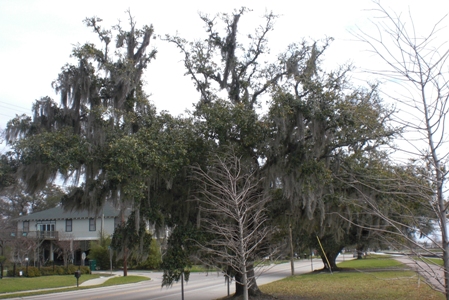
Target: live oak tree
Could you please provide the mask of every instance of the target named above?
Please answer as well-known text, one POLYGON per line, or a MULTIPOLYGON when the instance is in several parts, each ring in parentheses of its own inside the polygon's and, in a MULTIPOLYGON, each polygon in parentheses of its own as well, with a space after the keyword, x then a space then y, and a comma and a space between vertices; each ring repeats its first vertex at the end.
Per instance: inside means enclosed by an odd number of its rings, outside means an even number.
MULTIPOLYGON (((388 248, 393 249, 406 240, 413 241, 419 228, 422 234, 429 235, 433 228, 430 220, 431 212, 430 207, 425 204, 425 196, 430 190, 424 187, 424 181, 415 168, 404 167, 398 166, 389 159, 388 153, 379 150, 350 155, 340 162, 338 171, 333 172, 332 179, 333 193, 327 196, 326 205, 333 205, 333 208, 327 210, 328 215, 324 231, 328 233, 333 233, 338 237, 334 241, 347 241, 340 244, 340 249, 329 256, 335 256, 346 245, 355 245, 359 256, 366 247, 383 249, 388 248)), ((334 264, 333 269, 338 268, 334 264)))
MULTIPOLYGON (((332 220, 325 204, 325 196, 332 193, 332 167, 338 168, 339 161, 348 153, 367 151, 387 142, 394 131, 386 125, 390 112, 381 104, 376 85, 365 89, 353 87, 349 82, 349 66, 333 72, 326 73, 321 70, 322 56, 331 40, 309 44, 305 42, 294 44, 270 63, 266 63, 268 48, 268 34, 273 28, 274 14, 265 15, 265 23, 246 39, 239 32, 239 21, 249 11, 243 8, 231 14, 223 14, 213 18, 201 14, 206 30, 206 38, 197 41, 189 42, 179 37, 167 36, 167 40, 175 44, 184 56, 184 63, 187 73, 192 79, 201 96, 194 113, 196 121, 204 136, 216 149, 231 145, 235 147, 237 155, 248 161, 252 160, 252 165, 258 178, 265 178, 264 187, 268 190, 274 187, 280 188, 290 203, 294 229, 298 229, 308 221, 303 219, 318 217, 319 227, 323 226, 325 219, 332 220), (264 99, 271 98, 266 116, 257 109, 264 99), (217 24, 224 24, 224 30, 217 29, 217 24)), ((257 285, 251 284, 250 292, 257 294, 257 285)), ((241 286, 237 285, 236 294, 243 293, 241 286)))
POLYGON ((178 36, 166 36, 166 40, 175 44, 184 56, 184 63, 187 73, 192 79, 201 96, 201 103, 210 103, 221 98, 218 91, 223 91, 226 99, 235 105, 241 104, 248 109, 253 109, 260 105, 260 98, 285 72, 282 67, 275 64, 261 63, 267 56, 269 52, 267 36, 273 29, 273 24, 276 16, 270 12, 264 16, 264 24, 257 27, 253 33, 248 34, 247 39, 239 39, 239 20, 250 10, 244 7, 229 14, 221 14, 214 17, 202 14, 199 15, 204 22, 207 37, 190 42, 178 36), (217 27, 223 25, 223 30, 217 27))
POLYGON ((105 156, 109 153, 110 144, 115 136, 131 135, 138 131, 138 118, 149 114, 152 110, 143 93, 140 79, 143 71, 155 54, 155 50, 146 55, 146 50, 153 32, 153 27, 136 28, 133 20, 130 15, 130 31, 124 31, 119 24, 116 28, 116 55, 112 55, 109 51, 113 37, 111 31, 103 30, 99 25, 100 19, 94 18, 86 19, 85 23, 96 31, 105 48, 99 51, 93 43, 75 47, 72 56, 77 59, 77 65, 66 65, 53 85, 62 98, 59 105, 47 97, 37 100, 33 107, 33 118, 17 118, 9 122, 6 132, 7 140, 14 145, 20 155, 21 163, 20 173, 30 191, 41 188, 60 173, 65 179, 73 179, 76 185, 81 179, 82 187, 76 191, 73 203, 89 208, 98 208, 112 188, 119 189, 117 185, 106 188, 105 156), (90 201, 95 193, 99 202, 90 201))
POLYGON ((385 246, 394 249, 400 249, 405 244, 417 245, 416 240, 417 236, 430 236, 434 229, 432 222, 433 212, 432 205, 428 202, 428 198, 432 193, 431 185, 425 179, 425 170, 412 165, 395 165, 386 155, 372 155, 368 157, 360 157, 356 160, 353 160, 341 167, 341 171, 335 179, 342 182, 347 190, 342 202, 354 206, 350 212, 352 215, 357 214, 357 218, 351 219, 350 214, 345 215, 344 219, 357 226, 371 232, 373 236, 377 236, 377 240, 385 246))
MULTIPOLYGON (((342 191, 341 183, 334 181, 334 177, 339 173, 340 166, 351 156, 364 154, 368 155, 378 147, 387 143, 395 131, 387 124, 392 112, 383 105, 378 93, 377 86, 370 86, 366 88, 354 87, 349 80, 350 67, 343 67, 333 72, 326 73, 321 68, 323 54, 331 40, 310 45, 305 42, 291 46, 282 58, 289 64, 289 76, 274 90, 272 103, 265 121, 272 129, 268 145, 266 163, 264 167, 271 180, 281 190, 286 201, 285 210, 289 212, 288 221, 303 243, 317 246, 317 237, 328 240, 327 256, 331 258, 331 267, 335 268, 335 258, 344 246, 356 241, 355 231, 343 225, 341 219, 331 212, 346 210, 338 197, 338 191, 342 191), (302 60, 294 60, 293 54, 299 54, 302 60)), ((322 255, 323 261, 327 266, 327 259, 322 255)))
MULTIPOLYGON (((222 14, 215 17, 200 15, 206 28, 206 37, 190 42, 176 36, 167 36, 166 40, 175 44, 184 56, 184 66, 201 96, 191 117, 181 119, 162 113, 158 115, 143 91, 142 73, 157 52, 146 52, 153 33, 152 27, 137 29, 130 15, 128 32, 119 25, 110 30, 101 29, 99 18, 88 18, 85 23, 97 33, 101 46, 90 44, 75 47, 73 57, 77 59, 77 65, 66 65, 53 85, 62 97, 59 104, 46 96, 35 102, 32 118, 21 115, 8 124, 7 139, 14 147, 20 162, 18 173, 29 191, 38 190, 60 175, 74 186, 63 200, 64 207, 99 209, 106 200, 113 200, 123 210, 128 207, 134 211, 131 220, 115 237, 117 248, 126 256, 127 249, 143 249, 136 244, 148 238, 141 229, 144 221, 154 222, 161 231, 168 225, 172 230, 163 260, 164 284, 169 285, 188 273, 186 267, 192 263, 191 254, 196 249, 192 241, 201 241, 202 247, 213 240, 212 236, 200 235, 201 220, 210 220, 211 211, 200 209, 200 201, 188 201, 197 185, 192 178, 192 165, 198 165, 206 173, 218 165, 211 154, 226 153, 231 147, 235 156, 245 163, 241 175, 258 183, 257 193, 281 193, 287 204, 270 202, 267 208, 284 213, 290 208, 290 223, 296 231, 308 227, 307 233, 323 236, 323 226, 342 223, 329 212, 340 207, 330 195, 340 187, 332 181, 349 155, 364 153, 368 154, 379 145, 386 143, 393 130, 386 125, 390 112, 383 107, 374 85, 365 89, 352 86, 349 81, 349 66, 327 74, 321 68, 322 58, 331 40, 313 43, 303 42, 292 45, 277 57, 269 56, 268 39, 276 16, 270 13, 263 18, 263 25, 245 36, 240 33, 239 22, 250 10, 243 8, 231 14, 222 14), (268 101, 268 111, 259 110, 264 101, 268 101), (112 52, 113 39, 116 47, 112 52)), ((263 252, 257 251, 237 268, 236 295, 243 294, 245 290, 244 277, 248 279, 249 295, 259 294, 254 274, 254 259, 263 252)), ((338 232, 333 232, 328 239, 332 242, 338 243, 338 232)), ((235 220, 224 218, 226 226, 234 224, 235 220)), ((246 245, 255 249, 259 244, 253 241, 246 245)), ((275 220, 270 220, 270 226, 278 226, 275 220)))
POLYGON ((59 104, 48 97, 41 98, 33 104, 33 117, 20 116, 8 122, 6 133, 6 139, 14 148, 18 155, 20 163, 18 174, 26 185, 27 191, 32 192, 41 189, 48 183, 60 176, 72 186, 70 192, 63 200, 63 204, 66 209, 87 209, 98 212, 106 200, 114 201, 122 210, 129 206, 138 211, 142 191, 148 177, 134 169, 136 160, 129 164, 125 163, 131 155, 137 154, 132 147, 135 143, 134 135, 154 117, 155 112, 142 89, 141 77, 149 62, 155 57, 156 50, 147 51, 154 29, 150 26, 145 26, 141 29, 136 28, 135 22, 129 12, 129 30, 125 30, 120 24, 109 30, 101 29, 99 18, 89 18, 84 21, 99 36, 100 45, 89 44, 79 45, 74 48, 72 56, 77 62, 73 65, 67 64, 52 85, 61 96, 59 104), (120 151, 114 146, 120 144, 128 146, 126 151, 120 151), (120 168, 120 176, 115 172, 120 168))
POLYGON ((117 57, 107 54, 112 32, 101 30, 97 19, 88 19, 87 24, 97 32, 105 47, 102 52, 92 45, 80 46, 73 51, 80 62, 80 66, 66 66, 54 85, 62 94, 61 105, 56 104, 52 99, 44 98, 34 103, 35 114, 33 118, 21 117, 10 121, 8 129, 8 140, 13 143, 21 161, 20 173, 29 190, 38 190, 43 182, 50 181, 61 175, 71 186, 62 203, 66 209, 89 209, 98 211, 106 200, 113 202, 124 212, 127 207, 133 211, 134 224, 121 224, 122 232, 117 232, 114 244, 125 260, 131 254, 135 257, 145 257, 144 250, 148 249, 144 242, 150 240, 145 230, 145 220, 154 223, 157 232, 165 232, 165 226, 172 226, 189 215, 180 210, 186 206, 182 199, 186 199, 188 190, 183 169, 189 161, 194 162, 200 159, 202 151, 200 138, 196 136, 190 119, 175 118, 166 113, 156 114, 155 108, 150 105, 142 89, 141 73, 156 53, 144 54, 152 31, 150 26, 138 31, 130 18, 131 31, 126 32, 120 27, 115 27, 117 34, 117 57), (76 94, 86 87, 90 88, 85 95, 76 94), (124 240, 117 241, 118 236, 124 240))
MULTIPOLYGON (((271 86, 285 74, 284 68, 274 63, 268 64, 262 63, 268 52, 267 34, 273 29, 273 22, 276 16, 268 13, 264 18, 264 24, 258 28, 245 39, 240 39, 238 32, 239 19, 250 11, 244 7, 231 14, 221 14, 215 17, 200 15, 205 24, 206 32, 206 38, 190 42, 178 36, 166 36, 166 40, 175 44, 184 56, 184 65, 187 73, 192 79, 195 86, 200 94, 200 99, 193 114, 195 123, 201 136, 205 139, 210 151, 216 152, 222 147, 233 146, 237 156, 252 162, 252 166, 256 171, 259 167, 260 151, 264 149, 263 142, 264 128, 255 110, 261 103, 261 97, 267 94, 271 86), (218 27, 224 25, 224 30, 218 27)), ((255 277, 250 275, 252 282, 250 286, 250 293, 256 294, 260 292, 255 281, 255 277)), ((236 294, 243 294, 243 288, 242 284, 236 283, 236 294)), ((252 275, 251 263, 248 263, 248 273, 252 275)), ((200 210, 197 218, 201 219, 202 214, 200 210)), ((257 172, 256 177, 261 176, 257 172)))
POLYGON ((64 191, 58 186, 53 184, 48 184, 42 191, 37 191, 33 194, 28 194, 24 192, 25 188, 24 184, 19 181, 15 185, 3 190, 0 194, 0 215, 2 219, 11 221, 21 215, 25 215, 54 207, 60 204, 62 196, 64 195, 64 191))
POLYGON ((15 174, 19 165, 19 163, 13 152, 9 152, 2 154, 0 157, 0 192, 1 192, 6 188, 10 187, 16 183, 17 182, 15 174))

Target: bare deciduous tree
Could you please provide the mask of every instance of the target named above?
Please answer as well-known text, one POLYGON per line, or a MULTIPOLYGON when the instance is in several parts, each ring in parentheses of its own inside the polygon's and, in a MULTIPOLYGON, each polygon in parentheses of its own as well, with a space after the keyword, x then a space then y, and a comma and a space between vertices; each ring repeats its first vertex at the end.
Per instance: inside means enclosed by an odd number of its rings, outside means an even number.
POLYGON ((72 260, 74 256, 75 250, 79 248, 80 246, 80 242, 75 240, 74 239, 73 235, 69 234, 64 234, 66 235, 61 235, 60 234, 59 239, 56 243, 57 248, 56 251, 58 255, 58 257, 62 257, 64 262, 64 266, 68 266, 70 260, 72 260))
POLYGON ((252 284, 256 284, 254 274, 249 272, 249 266, 253 265, 255 260, 266 246, 266 242, 271 230, 267 223, 267 218, 265 214, 265 204, 269 201, 269 197, 263 194, 260 184, 261 180, 256 178, 254 170, 247 167, 242 160, 231 151, 222 158, 217 156, 213 165, 206 172, 197 166, 194 170, 194 174, 202 187, 197 198, 201 206, 202 216, 201 220, 203 228, 214 237, 204 244, 200 244, 200 248, 213 257, 216 265, 229 266, 238 274, 242 275, 241 279, 236 279, 244 287, 244 299, 248 299, 248 289, 252 284))
POLYGON ((404 127, 402 146, 397 147, 403 157, 410 158, 415 165, 426 170, 425 175, 426 187, 431 186, 431 194, 427 196, 427 203, 431 206, 434 213, 434 219, 441 233, 441 248, 444 265, 444 282, 446 299, 449 299, 449 235, 447 225, 447 215, 448 203, 445 198, 447 182, 447 167, 449 152, 448 146, 449 138, 446 131, 448 119, 449 82, 448 73, 449 48, 444 40, 438 38, 444 28, 443 23, 447 21, 446 17, 436 19, 428 33, 421 35, 411 14, 406 18, 399 14, 389 11, 375 0, 376 7, 375 11, 380 17, 374 23, 377 30, 375 34, 360 30, 355 35, 361 41, 367 44, 370 50, 385 63, 385 68, 372 72, 387 79, 393 88, 385 95, 396 102, 401 111, 396 120, 404 127))

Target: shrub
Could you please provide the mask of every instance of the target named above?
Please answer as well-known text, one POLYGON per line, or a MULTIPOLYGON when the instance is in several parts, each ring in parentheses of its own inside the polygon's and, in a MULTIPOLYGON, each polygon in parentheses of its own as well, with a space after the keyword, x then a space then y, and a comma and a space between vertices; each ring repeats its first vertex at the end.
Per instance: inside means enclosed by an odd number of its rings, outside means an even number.
POLYGON ((73 265, 69 265, 67 268, 67 274, 74 274, 80 267, 73 265))
POLYGON ((56 266, 54 269, 54 270, 53 274, 50 273, 49 275, 56 275, 54 274, 61 275, 66 275, 67 273, 65 267, 61 266, 56 266))
POLYGON ((41 274, 38 268, 33 266, 29 266, 28 269, 27 274, 25 274, 29 277, 37 277, 41 276, 41 274))
POLYGON ((157 240, 153 239, 152 240, 149 249, 149 253, 148 257, 145 261, 140 263, 139 266, 140 268, 147 269, 155 270, 159 269, 162 261, 162 257, 160 249, 160 246, 157 240))
POLYGON ((47 266, 45 267, 41 267, 40 269, 41 273, 43 276, 52 275, 64 275, 64 268, 61 266, 47 266))
MULTIPOLYGON (((33 266, 28 266, 28 277, 50 276, 53 275, 72 275, 79 269, 82 274, 91 274, 90 268, 86 266, 81 266, 69 265, 68 267, 58 266, 54 266, 42 267, 38 268, 33 266)), ((22 270, 23 276, 26 276, 26 267, 17 267, 15 275, 17 278, 22 270)), ((13 268, 8 269, 6 276, 10 277, 14 277, 13 268)))
POLYGON ((81 274, 91 274, 91 271, 89 267, 87 266, 83 266, 81 267, 80 268, 81 274))
POLYGON ((88 256, 90 260, 96 260, 96 264, 97 268, 104 270, 109 268, 110 264, 110 253, 108 247, 111 243, 111 239, 110 238, 106 238, 102 237, 99 241, 94 241, 90 243, 90 248, 88 256))

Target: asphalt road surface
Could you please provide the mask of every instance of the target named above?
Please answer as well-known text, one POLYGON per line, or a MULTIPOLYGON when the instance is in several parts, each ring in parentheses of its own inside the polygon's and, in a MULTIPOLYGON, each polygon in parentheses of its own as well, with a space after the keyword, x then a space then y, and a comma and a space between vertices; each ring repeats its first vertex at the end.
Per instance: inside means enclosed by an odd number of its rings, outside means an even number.
MULTIPOLYGON (((131 284, 96 288, 35 296, 14 298, 12 299, 40 299, 51 300, 96 299, 119 300, 126 299, 153 299, 151 300, 162 299, 169 300, 182 299, 181 286, 180 282, 176 283, 170 288, 161 288, 162 276, 160 272, 129 271, 128 275, 141 275, 150 277, 152 280, 131 284)), ((228 289, 223 275, 216 272, 211 272, 207 273, 191 273, 189 281, 184 284, 184 300, 210 300, 224 297, 228 294, 228 289)), ((258 286, 287 277, 291 275, 290 263, 272 265, 264 269, 257 279, 258 286)), ((323 268, 321 259, 308 260, 302 259, 295 261, 295 274, 301 274, 310 272, 310 271, 323 268)), ((235 284, 233 281, 230 286, 230 294, 232 295, 235 290, 235 284)))

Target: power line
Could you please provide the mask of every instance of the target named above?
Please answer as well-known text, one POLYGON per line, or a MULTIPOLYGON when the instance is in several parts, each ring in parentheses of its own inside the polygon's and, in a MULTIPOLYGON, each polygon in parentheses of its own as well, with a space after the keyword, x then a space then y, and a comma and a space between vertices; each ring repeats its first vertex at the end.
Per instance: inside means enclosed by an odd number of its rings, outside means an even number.
POLYGON ((17 112, 11 113, 3 111, 2 110, 2 114, 1 112, 0 115, 7 117, 11 117, 12 118, 17 116, 21 116, 25 114, 25 115, 30 116, 31 114, 32 113, 21 112, 17 112))
MULTIPOLYGON (((25 111, 25 109, 20 109, 20 110, 16 108, 8 107, 1 105, 0 104, 0 108, 3 110, 8 109, 6 110, 11 110, 16 112, 17 111, 25 111)), ((28 109, 27 109, 26 111, 32 111, 28 109)))
POLYGON ((27 110, 31 110, 31 108, 27 108, 13 104, 7 102, 1 101, 0 102, 2 104, 7 105, 23 109, 27 110))
POLYGON ((15 117, 16 116, 8 115, 0 113, 1 116, 9 117, 13 118, 11 117, 15 117))

